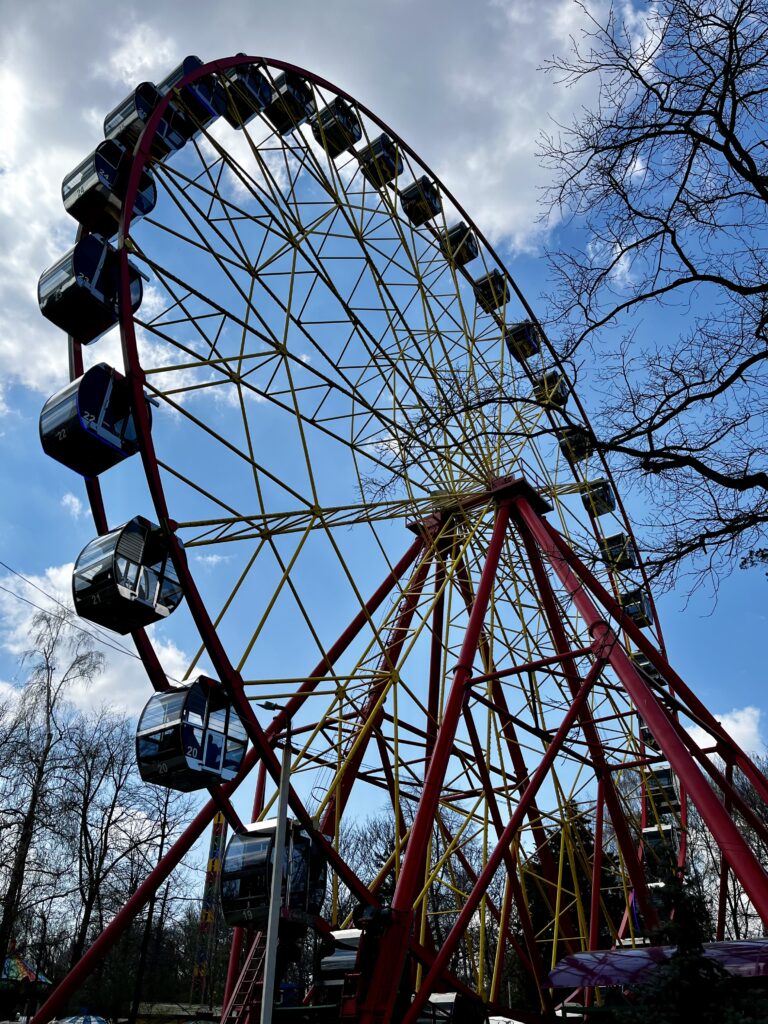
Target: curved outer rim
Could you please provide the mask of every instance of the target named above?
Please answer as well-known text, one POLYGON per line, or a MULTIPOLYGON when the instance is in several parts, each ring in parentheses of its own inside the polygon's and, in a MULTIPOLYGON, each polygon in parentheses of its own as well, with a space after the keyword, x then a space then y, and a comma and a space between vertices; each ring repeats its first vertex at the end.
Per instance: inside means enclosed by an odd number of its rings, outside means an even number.
MULTIPOLYGON (((134 200, 150 151, 150 145, 160 119, 174 96, 172 92, 165 95, 153 112, 135 146, 117 242, 120 258, 121 286, 120 323, 125 369, 131 385, 142 459, 150 492, 158 517, 171 536, 174 558, 192 614, 217 671, 225 678, 237 675, 219 640, 190 571, 181 545, 174 533, 175 523, 170 519, 143 397, 144 375, 140 368, 133 318, 130 314, 127 234, 130 228, 134 200)), ((347 100, 384 132, 427 174, 438 183, 441 191, 483 244, 487 255, 504 276, 528 317, 538 328, 551 363, 568 380, 565 368, 536 315, 504 263, 484 235, 450 191, 409 145, 381 119, 347 92, 320 76, 285 61, 257 56, 239 55, 206 63, 183 77, 177 85, 177 90, 209 73, 219 73, 237 66, 253 64, 296 73, 314 84, 347 100)), ((651 587, 627 513, 604 453, 596 450, 603 473, 613 489, 619 515, 638 557, 638 567, 653 608, 655 633, 660 652, 664 653, 663 636, 651 587)), ((153 684, 158 685, 162 671, 156 653, 143 630, 137 630, 133 635, 153 684)), ((99 534, 109 529, 98 479, 86 481, 87 492, 99 534)), ((81 347, 77 340, 70 337, 70 375, 72 379, 81 373, 83 365, 81 347)), ((570 388, 570 396, 584 424, 591 430, 588 417, 575 389, 570 388)), ((589 513, 594 536, 600 537, 595 518, 589 513)), ((524 362, 523 369, 530 380, 533 374, 524 362)), ((552 427, 556 425, 551 411, 546 412, 552 427)))

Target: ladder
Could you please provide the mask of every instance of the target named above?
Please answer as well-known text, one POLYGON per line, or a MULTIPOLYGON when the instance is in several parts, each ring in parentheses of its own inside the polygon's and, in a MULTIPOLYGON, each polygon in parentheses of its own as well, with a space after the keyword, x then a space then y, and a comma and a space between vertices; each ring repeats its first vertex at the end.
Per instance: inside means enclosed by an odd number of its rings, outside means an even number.
POLYGON ((241 972, 229 1002, 222 1012, 221 1024, 258 1024, 263 994, 263 978, 266 947, 266 933, 257 932, 246 958, 241 972))

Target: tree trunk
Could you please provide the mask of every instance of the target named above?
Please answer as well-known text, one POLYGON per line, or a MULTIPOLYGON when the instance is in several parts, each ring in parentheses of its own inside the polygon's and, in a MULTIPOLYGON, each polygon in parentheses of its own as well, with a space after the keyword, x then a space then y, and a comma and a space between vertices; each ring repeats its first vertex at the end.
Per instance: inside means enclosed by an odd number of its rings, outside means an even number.
POLYGON ((37 766, 31 791, 9 877, 8 887, 3 900, 2 913, 0 920, 0 964, 4 964, 9 948, 21 898, 29 852, 33 839, 39 801, 45 774, 45 769, 53 738, 49 732, 46 743, 37 766))

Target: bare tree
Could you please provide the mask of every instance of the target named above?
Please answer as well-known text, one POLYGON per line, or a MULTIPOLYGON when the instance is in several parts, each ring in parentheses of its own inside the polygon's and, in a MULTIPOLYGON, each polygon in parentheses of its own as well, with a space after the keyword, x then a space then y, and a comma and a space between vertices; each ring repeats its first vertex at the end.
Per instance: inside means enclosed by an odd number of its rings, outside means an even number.
POLYGON ((57 769, 56 758, 65 737, 66 691, 76 683, 89 683, 101 669, 103 660, 101 655, 93 650, 90 635, 72 628, 66 614, 39 612, 34 617, 30 633, 30 648, 23 660, 29 667, 28 679, 19 696, 8 730, 15 753, 13 772, 6 776, 3 788, 3 818, 12 841, 13 853, 3 889, 0 923, 0 963, 4 962, 20 910, 31 852, 38 830, 55 818, 54 809, 65 775, 57 769))
POLYGON ((71 767, 67 777, 70 802, 67 840, 77 872, 76 885, 79 901, 71 958, 72 966, 81 958, 94 919, 98 920, 100 927, 123 902, 129 890, 125 870, 134 852, 154 843, 156 827, 162 828, 164 824, 154 822, 148 814, 147 790, 142 785, 135 770, 134 737, 129 722, 103 709, 78 719, 70 733, 71 767))
POLYGON ((660 0, 624 17, 612 8, 603 23, 591 17, 591 30, 572 42, 570 55, 549 61, 547 70, 569 86, 589 78, 597 85, 598 98, 592 109, 542 139, 542 158, 555 177, 546 198, 547 216, 564 217, 571 230, 560 234, 583 240, 548 253, 556 283, 550 323, 566 358, 580 358, 604 377, 604 403, 595 423, 602 448, 615 454, 616 469, 643 480, 655 508, 645 537, 655 572, 673 582, 682 565, 700 577, 731 569, 740 558, 767 559, 760 547, 768 517, 768 461, 765 450, 767 419, 768 169, 765 130, 768 94, 768 3, 764 0, 660 0))

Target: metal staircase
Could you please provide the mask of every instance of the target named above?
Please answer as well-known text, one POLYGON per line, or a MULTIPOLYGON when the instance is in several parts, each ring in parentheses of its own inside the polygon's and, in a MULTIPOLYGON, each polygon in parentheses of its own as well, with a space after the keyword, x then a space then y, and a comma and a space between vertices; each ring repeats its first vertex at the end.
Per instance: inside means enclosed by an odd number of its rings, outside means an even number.
POLYGON ((222 1013, 221 1024, 259 1024, 263 994, 263 981, 266 946, 266 933, 260 931, 256 933, 230 1000, 222 1013))

